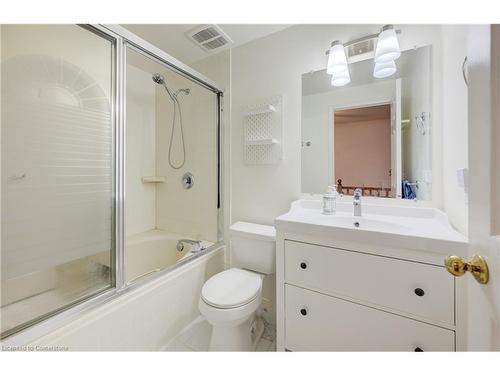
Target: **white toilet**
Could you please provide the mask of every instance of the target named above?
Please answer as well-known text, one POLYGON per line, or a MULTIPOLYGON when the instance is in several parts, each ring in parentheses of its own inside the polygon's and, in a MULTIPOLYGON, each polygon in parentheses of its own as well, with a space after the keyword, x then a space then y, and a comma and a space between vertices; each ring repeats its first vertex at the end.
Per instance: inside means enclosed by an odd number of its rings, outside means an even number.
POLYGON ((263 322, 259 315, 259 310, 262 299, 262 283, 264 275, 275 273, 275 227, 243 222, 237 222, 230 227, 232 258, 233 268, 228 269, 213 276, 204 283, 199 302, 199 308, 201 313, 213 327, 210 345, 210 351, 253 351, 264 330, 263 322))

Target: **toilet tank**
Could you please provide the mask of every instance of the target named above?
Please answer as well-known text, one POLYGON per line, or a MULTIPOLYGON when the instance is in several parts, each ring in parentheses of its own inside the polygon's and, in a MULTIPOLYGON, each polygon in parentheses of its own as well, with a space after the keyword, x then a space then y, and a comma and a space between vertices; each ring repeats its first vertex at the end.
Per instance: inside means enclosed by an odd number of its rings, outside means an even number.
POLYGON ((258 272, 264 274, 270 274, 275 273, 276 263, 275 241, 276 233, 274 227, 270 226, 244 222, 235 222, 230 228, 232 259, 232 266, 258 272))

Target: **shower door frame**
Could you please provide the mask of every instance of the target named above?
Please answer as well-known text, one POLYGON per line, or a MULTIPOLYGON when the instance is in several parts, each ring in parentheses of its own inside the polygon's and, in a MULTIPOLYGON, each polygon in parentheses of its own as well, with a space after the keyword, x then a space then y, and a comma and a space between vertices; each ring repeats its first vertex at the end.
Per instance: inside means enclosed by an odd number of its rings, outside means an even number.
POLYGON ((113 145, 113 194, 114 204, 112 262, 114 268, 110 287, 96 294, 91 295, 54 311, 46 318, 42 316, 40 321, 2 338, 1 344, 5 346, 22 346, 63 326, 91 311, 151 281, 160 277, 186 263, 221 247, 224 243, 223 239, 224 213, 224 192, 221 173, 224 165, 223 150, 221 144, 223 124, 222 119, 224 89, 219 87, 216 83, 155 46, 119 25, 92 24, 79 26, 96 33, 114 42, 114 52, 111 58, 112 62, 114 83, 111 98, 112 109, 113 145), (217 197, 213 197, 217 203, 217 241, 205 251, 197 254, 171 267, 159 271, 131 284, 127 284, 125 280, 124 252, 125 248, 125 195, 126 127, 126 51, 128 47, 190 80, 211 91, 217 96, 217 191, 217 197))

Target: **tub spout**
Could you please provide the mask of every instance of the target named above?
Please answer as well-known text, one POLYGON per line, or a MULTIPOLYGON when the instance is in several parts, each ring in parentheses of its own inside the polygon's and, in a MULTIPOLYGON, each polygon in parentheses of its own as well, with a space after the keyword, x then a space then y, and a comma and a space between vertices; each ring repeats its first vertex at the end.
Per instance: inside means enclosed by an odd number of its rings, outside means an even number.
POLYGON ((201 241, 196 240, 184 239, 180 239, 179 241, 178 239, 177 247, 176 245, 178 251, 183 251, 184 249, 184 244, 186 243, 192 245, 191 252, 196 253, 201 251, 204 250, 201 241))

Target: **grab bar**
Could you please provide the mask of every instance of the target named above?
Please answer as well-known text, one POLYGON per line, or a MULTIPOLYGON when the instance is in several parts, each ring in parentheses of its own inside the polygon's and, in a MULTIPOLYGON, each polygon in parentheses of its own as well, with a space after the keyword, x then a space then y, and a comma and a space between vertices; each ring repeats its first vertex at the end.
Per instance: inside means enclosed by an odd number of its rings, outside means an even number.
POLYGON ((155 268, 157 269, 154 269, 138 276, 130 280, 125 284, 128 285, 129 285, 138 279, 140 279, 141 278, 157 272, 161 270, 159 268, 155 268))

